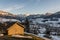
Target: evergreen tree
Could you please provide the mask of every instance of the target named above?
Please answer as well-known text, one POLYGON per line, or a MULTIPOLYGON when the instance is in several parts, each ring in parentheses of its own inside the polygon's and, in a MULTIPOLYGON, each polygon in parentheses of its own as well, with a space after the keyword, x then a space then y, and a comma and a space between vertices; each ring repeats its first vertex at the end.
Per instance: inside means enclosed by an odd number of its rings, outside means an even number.
POLYGON ((29 29, 30 31, 29 24, 28 18, 26 18, 25 23, 26 29, 25 27, 26 31, 26 32, 30 32, 29 29))

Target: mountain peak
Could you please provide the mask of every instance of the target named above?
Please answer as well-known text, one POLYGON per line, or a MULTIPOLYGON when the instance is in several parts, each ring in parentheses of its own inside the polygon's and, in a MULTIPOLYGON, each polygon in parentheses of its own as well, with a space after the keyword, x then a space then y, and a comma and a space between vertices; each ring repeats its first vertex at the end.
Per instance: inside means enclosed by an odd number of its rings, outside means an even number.
POLYGON ((59 11, 54 14, 60 14, 60 11, 59 11))
POLYGON ((8 16, 14 15, 10 13, 5 11, 0 10, 0 15, 4 15, 7 16, 10 15, 8 16))

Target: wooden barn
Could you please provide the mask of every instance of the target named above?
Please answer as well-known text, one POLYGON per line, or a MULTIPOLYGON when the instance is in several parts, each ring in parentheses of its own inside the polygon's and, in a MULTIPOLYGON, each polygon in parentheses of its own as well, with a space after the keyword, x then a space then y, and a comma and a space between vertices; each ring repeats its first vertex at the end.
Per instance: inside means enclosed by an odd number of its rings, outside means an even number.
POLYGON ((18 22, 6 22, 2 24, 5 26, 2 26, 3 32, 4 34, 13 35, 24 35, 24 26, 18 22))
POLYGON ((12 25, 7 29, 8 31, 8 35, 20 35, 18 34, 23 35, 24 35, 24 26, 17 22, 12 25))

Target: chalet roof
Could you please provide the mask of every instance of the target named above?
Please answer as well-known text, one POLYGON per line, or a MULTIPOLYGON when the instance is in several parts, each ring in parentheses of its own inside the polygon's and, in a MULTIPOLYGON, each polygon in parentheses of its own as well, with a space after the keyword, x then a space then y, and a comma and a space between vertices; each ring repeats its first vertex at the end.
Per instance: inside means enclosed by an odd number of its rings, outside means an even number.
POLYGON ((15 23, 24 28, 24 26, 18 22, 3 22, 5 23, 0 23, 1 26, 3 30, 6 30, 14 24, 15 24, 15 23))

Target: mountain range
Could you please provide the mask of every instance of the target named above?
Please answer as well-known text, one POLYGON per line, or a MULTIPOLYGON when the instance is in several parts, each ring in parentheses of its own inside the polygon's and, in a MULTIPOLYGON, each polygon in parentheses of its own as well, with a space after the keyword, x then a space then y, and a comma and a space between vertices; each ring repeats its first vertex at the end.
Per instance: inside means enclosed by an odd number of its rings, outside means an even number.
POLYGON ((0 18, 12 19, 22 20, 26 18, 26 17, 29 18, 51 18, 55 17, 56 18, 60 18, 60 11, 54 13, 50 15, 37 15, 39 14, 35 15, 30 15, 25 17, 25 15, 20 15, 22 14, 18 15, 15 15, 9 12, 3 11, 0 10, 0 18))
POLYGON ((60 11, 59 11, 57 12, 56 12, 52 14, 47 16, 45 14, 43 18, 60 18, 60 11))

